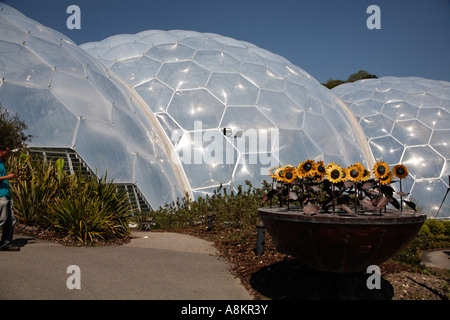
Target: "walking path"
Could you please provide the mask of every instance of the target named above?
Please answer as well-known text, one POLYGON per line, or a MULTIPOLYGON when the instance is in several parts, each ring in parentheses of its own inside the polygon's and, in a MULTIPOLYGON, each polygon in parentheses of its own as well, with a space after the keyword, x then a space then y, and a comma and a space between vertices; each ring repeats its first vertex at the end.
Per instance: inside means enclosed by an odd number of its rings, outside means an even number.
POLYGON ((135 300, 139 299, 154 300, 248 300, 253 298, 239 280, 230 274, 227 262, 217 255, 217 251, 210 242, 187 235, 161 232, 133 232, 134 238, 128 244, 120 246, 78 247, 65 246, 17 234, 12 243, 22 247, 20 252, 0 252, 0 299, 86 299, 122 299, 135 300), (68 289, 67 282, 71 285, 80 283, 81 289, 68 289), (79 272, 67 268, 74 265, 79 267, 79 272))

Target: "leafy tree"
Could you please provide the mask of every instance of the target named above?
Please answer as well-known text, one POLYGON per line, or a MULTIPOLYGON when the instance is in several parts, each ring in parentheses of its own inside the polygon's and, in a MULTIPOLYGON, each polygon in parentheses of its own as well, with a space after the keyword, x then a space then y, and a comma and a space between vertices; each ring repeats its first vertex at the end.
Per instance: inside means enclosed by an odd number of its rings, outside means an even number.
POLYGON ((25 134, 24 130, 29 129, 28 128, 24 121, 21 120, 18 114, 12 116, 8 110, 2 107, 0 102, 0 130, 1 134, 0 143, 3 144, 9 145, 11 149, 24 149, 26 146, 26 142, 31 140, 33 136, 25 134))
POLYGON ((348 83, 353 82, 364 79, 377 78, 377 76, 370 73, 364 70, 359 70, 358 72, 350 75, 347 79, 347 80, 332 79, 330 78, 326 83, 322 83, 322 86, 323 85, 329 89, 331 89, 335 87, 344 83, 348 83))
POLYGON ((352 74, 348 77, 347 82, 354 82, 358 80, 374 78, 377 78, 377 76, 370 73, 364 70, 360 70, 356 73, 352 74))

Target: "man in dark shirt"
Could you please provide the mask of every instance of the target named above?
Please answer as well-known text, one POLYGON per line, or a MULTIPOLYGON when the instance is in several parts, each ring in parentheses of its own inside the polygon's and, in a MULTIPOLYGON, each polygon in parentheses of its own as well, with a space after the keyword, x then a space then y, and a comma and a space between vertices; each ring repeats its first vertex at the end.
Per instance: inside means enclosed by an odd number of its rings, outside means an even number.
POLYGON ((2 230, 2 236, 0 242, 0 250, 7 251, 20 251, 20 247, 13 246, 11 245, 14 230, 15 220, 12 210, 11 195, 9 183, 9 179, 13 179, 16 175, 13 173, 7 174, 6 170, 4 166, 3 161, 8 157, 10 150, 9 146, 3 145, 0 144, 0 227, 2 230))

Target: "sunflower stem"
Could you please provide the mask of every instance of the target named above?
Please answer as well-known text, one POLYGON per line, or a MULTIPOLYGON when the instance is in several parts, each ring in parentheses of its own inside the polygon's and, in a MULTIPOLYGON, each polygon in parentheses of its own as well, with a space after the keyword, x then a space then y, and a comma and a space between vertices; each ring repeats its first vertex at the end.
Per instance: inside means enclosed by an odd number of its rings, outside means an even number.
POLYGON ((334 183, 332 183, 332 195, 333 201, 332 199, 333 207, 333 214, 337 213, 335 211, 335 196, 334 183))
MULTIPOLYGON (((401 213, 403 210, 403 198, 402 194, 400 195, 401 203, 400 201, 401 213)), ((402 193, 402 180, 400 177, 399 181, 400 187, 400 193, 402 193)))

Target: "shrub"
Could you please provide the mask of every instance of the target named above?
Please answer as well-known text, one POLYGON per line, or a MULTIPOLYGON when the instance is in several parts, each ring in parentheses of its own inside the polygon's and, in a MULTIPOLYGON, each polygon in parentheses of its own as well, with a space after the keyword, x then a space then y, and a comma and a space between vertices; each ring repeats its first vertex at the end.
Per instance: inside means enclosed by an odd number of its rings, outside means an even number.
POLYGON ((51 229, 66 235, 72 236, 82 243, 93 243, 100 239, 115 237, 122 238, 129 236, 128 222, 133 212, 132 206, 129 202, 125 191, 117 189, 112 181, 107 181, 105 177, 101 179, 89 176, 83 176, 80 172, 69 175, 63 171, 64 160, 59 158, 54 165, 48 160, 33 156, 23 154, 18 158, 11 160, 10 164, 19 174, 17 179, 11 181, 11 189, 13 198, 15 215, 23 224, 34 225, 47 229, 51 229))
POLYGON ((263 205, 262 201, 262 197, 264 193, 262 189, 254 188, 250 182, 246 180, 246 190, 241 186, 237 186, 238 192, 230 192, 221 186, 214 190, 213 194, 200 197, 195 201, 187 195, 182 199, 150 212, 146 213, 145 217, 151 217, 154 229, 176 229, 191 224, 208 224, 208 217, 213 217, 214 223, 232 227, 253 226, 256 222, 258 208, 263 205))

